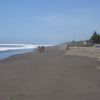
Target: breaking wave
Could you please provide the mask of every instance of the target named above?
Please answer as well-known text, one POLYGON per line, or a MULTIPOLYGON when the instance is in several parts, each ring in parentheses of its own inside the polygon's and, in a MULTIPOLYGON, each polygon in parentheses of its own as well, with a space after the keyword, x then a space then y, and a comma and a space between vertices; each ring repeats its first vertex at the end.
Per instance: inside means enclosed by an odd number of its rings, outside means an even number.
POLYGON ((26 44, 0 44, 0 51, 5 51, 12 50, 16 50, 29 49, 34 49, 38 47, 38 45, 26 44))
MULTIPOLYGON (((27 53, 30 52, 34 52, 37 47, 41 45, 26 44, 0 44, 0 60, 2 60, 14 55, 19 54, 27 53)), ((47 47, 48 46, 53 46, 51 45, 43 45, 47 47)))

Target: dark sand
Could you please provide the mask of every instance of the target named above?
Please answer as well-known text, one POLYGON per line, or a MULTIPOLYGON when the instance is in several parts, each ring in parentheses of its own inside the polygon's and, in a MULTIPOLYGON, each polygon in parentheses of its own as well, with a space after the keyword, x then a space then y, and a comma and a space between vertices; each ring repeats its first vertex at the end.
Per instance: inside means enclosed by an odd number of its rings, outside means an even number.
POLYGON ((65 56, 63 51, 60 50, 57 47, 51 48, 46 49, 45 53, 37 53, 33 54, 31 53, 19 55, 14 56, 8 59, 4 60, 0 62, 0 100, 100 100, 100 70, 96 69, 97 68, 95 67, 100 66, 100 62, 93 58, 84 57, 72 56, 65 56))

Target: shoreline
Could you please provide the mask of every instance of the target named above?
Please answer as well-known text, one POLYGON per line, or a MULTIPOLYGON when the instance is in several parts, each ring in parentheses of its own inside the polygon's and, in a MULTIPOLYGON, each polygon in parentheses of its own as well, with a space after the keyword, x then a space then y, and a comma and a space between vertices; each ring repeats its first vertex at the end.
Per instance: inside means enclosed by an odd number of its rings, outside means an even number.
MULTIPOLYGON (((57 50, 60 50, 61 52, 63 52, 63 55, 65 55, 65 56, 86 57, 86 58, 89 58, 92 59, 92 58, 97 60, 100 60, 99 54, 98 57, 97 56, 90 56, 89 54, 87 55, 85 54, 85 52, 82 52, 82 53, 81 52, 79 52, 78 48, 82 48, 80 50, 84 48, 85 50, 86 48, 91 48, 91 47, 71 47, 70 50, 66 51, 65 48, 59 47, 59 46, 46 47, 47 50, 49 50, 50 48, 57 48, 57 50), (84 53, 82 54, 82 53, 84 53)), ((37 48, 34 49, 34 51, 24 52, 24 53, 15 54, 8 57, 0 60, 1 63, 2 61, 9 60, 14 58, 20 58, 21 56, 26 56, 26 55, 33 55, 33 56, 38 53, 38 51, 37 48)), ((100 48, 97 48, 97 49, 100 49, 100 48)), ((88 51, 87 53, 89 53, 88 51)), ((84 50, 83 50, 84 51, 84 50)), ((44 52, 45 53, 45 52, 44 52)))
MULTIPOLYGON (((8 60, 19 57, 26 55, 28 55, 32 53, 33 52, 25 52, 27 53, 15 54, 10 56, 0 60, 0 62, 2 62, 6 60, 8 60)), ((34 53, 35 53, 35 52, 34 51, 34 53)))
MULTIPOLYGON (((89 58, 92 59, 93 58, 93 59, 99 59, 99 57, 96 57, 96 56, 88 56, 88 55, 85 55, 81 53, 79 51, 78 52, 76 52, 77 49, 80 48, 80 47, 71 47, 70 50, 68 50, 67 53, 66 51, 65 48, 63 48, 61 49, 61 47, 59 48, 59 46, 46 47, 47 50, 47 53, 49 49, 52 49, 52 48, 57 48, 57 50, 61 51, 62 52, 62 55, 65 55, 65 56, 86 57, 86 58, 89 58), (76 49, 76 50, 73 49, 76 49)), ((8 57, 0 60, 1 63, 2 61, 9 60, 14 58, 19 58, 23 56, 26 56, 26 55, 33 55, 34 56, 35 54, 38 54, 38 51, 36 47, 33 52, 32 51, 29 51, 29 52, 24 52, 24 53, 15 54, 8 57)), ((88 48, 88 47, 81 47, 81 48, 88 48)), ((90 47, 89 48, 90 48, 90 47)), ((44 52, 45 53, 45 52, 44 52)), ((42 54, 42 53, 41 53, 42 54)))
POLYGON ((0 61, 8 59, 11 57, 24 54, 33 52, 34 53, 36 49, 26 49, 22 50, 13 50, 1 52, 0 53, 1 56, 0 61))
MULTIPOLYGON (((33 56, 38 53, 38 49, 36 48, 33 51, 25 52, 25 53, 19 53, 19 54, 15 54, 8 57, 0 60, 0 62, 5 62, 5 61, 9 61, 16 58, 16 61, 19 58, 23 57, 23 56, 31 55, 33 56)), ((58 46, 46 47, 47 51, 49 48, 57 47, 58 48, 58 46)), ((43 53, 40 53, 40 54, 43 54, 43 53)), ((46 53, 44 52, 44 53, 46 53)))

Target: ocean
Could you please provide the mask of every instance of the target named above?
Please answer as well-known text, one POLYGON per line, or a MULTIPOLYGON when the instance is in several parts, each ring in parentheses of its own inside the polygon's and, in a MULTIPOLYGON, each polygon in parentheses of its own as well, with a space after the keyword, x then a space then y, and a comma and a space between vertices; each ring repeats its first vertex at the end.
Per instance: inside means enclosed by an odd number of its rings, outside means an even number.
POLYGON ((29 52, 34 52, 35 50, 38 46, 39 45, 25 44, 0 44, 0 60, 2 60, 10 57, 11 56, 18 54, 28 53, 29 52))

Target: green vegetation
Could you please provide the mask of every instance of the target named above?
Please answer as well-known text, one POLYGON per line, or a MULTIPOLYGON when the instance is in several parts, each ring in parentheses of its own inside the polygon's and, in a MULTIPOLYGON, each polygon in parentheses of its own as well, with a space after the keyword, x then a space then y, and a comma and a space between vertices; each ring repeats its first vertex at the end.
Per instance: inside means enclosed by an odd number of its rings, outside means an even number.
POLYGON ((95 31, 90 39, 90 41, 94 43, 95 44, 100 44, 100 34, 95 31))

